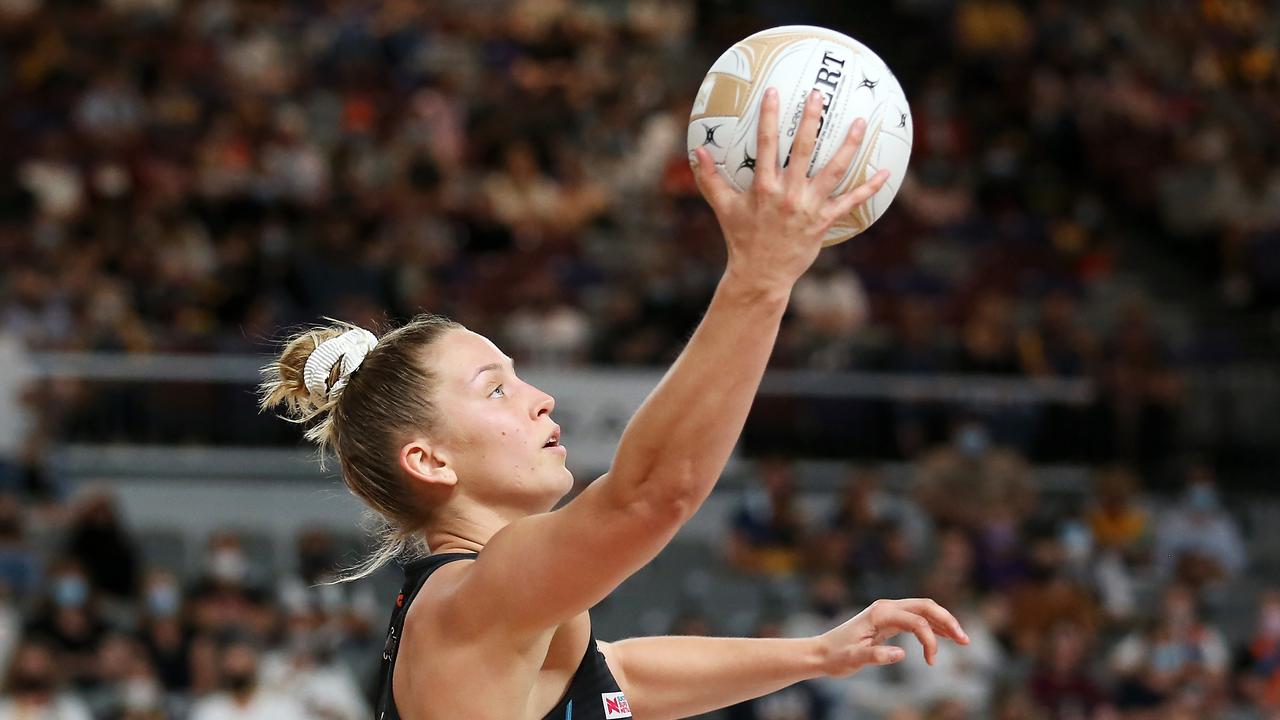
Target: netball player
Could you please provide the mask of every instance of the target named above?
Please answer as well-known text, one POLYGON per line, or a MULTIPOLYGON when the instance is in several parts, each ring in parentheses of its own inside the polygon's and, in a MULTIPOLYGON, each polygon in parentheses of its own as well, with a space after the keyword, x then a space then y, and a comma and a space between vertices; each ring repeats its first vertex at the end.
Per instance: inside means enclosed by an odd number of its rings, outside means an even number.
MULTIPOLYGON (((594 639, 588 610, 658 554, 710 494, 736 442, 765 369, 793 285, 818 255, 824 230, 879 190, 886 172, 836 198, 829 197, 855 157, 866 123, 856 124, 832 160, 811 178, 807 178, 822 106, 816 92, 805 107, 789 164, 760 162, 751 190, 739 194, 719 176, 708 153, 696 152, 698 184, 718 217, 728 249, 727 266, 701 323, 678 359, 626 426, 609 471, 558 510, 551 510, 573 486, 550 396, 519 379, 510 360, 489 340, 443 318, 428 316, 376 338, 364 329, 337 326, 293 337, 263 384, 263 408, 284 404, 291 419, 312 423, 307 436, 337 453, 345 482, 386 524, 382 548, 351 576, 363 576, 394 558, 404 560, 405 584, 395 603, 384 653, 377 720, 588 720, 681 718, 734 704, 809 678, 850 675, 865 665, 897 662, 904 651, 884 643, 898 632, 914 633, 931 663, 941 636, 963 644, 968 639, 953 616, 930 600, 881 600, 826 635, 803 639, 656 637, 605 643, 594 639)), ((757 150, 760 158, 777 158, 778 98, 772 90, 764 97, 757 150)))

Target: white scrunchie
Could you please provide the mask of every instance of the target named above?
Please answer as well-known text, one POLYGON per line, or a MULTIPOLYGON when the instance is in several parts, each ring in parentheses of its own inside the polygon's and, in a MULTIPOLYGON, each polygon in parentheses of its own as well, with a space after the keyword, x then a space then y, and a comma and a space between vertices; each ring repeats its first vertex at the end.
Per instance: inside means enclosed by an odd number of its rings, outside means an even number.
POLYGON ((305 385, 317 403, 327 400, 331 394, 345 386, 351 375, 360 365, 369 351, 376 346, 378 339, 370 332, 362 328, 355 328, 320 344, 309 356, 304 368, 303 378, 305 385), (329 378, 334 368, 340 362, 339 376, 330 388, 329 378))

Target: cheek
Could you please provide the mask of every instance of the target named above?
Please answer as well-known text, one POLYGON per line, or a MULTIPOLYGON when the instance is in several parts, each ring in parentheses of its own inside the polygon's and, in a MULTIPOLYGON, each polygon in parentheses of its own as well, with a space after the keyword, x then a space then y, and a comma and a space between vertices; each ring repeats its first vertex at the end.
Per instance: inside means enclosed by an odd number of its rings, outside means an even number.
POLYGON ((495 460, 518 450, 527 438, 522 434, 523 430, 516 421, 498 413, 468 413, 455 416, 453 437, 456 445, 471 457, 477 460, 495 460))

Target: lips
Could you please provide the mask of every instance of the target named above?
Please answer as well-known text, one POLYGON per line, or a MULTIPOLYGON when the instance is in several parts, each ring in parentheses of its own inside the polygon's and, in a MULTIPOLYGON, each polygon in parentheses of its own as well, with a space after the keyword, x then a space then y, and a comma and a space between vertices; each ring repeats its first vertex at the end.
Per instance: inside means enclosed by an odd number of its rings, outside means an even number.
POLYGON ((545 444, 544 442, 543 448, 559 447, 561 431, 560 427, 557 424, 554 428, 549 438, 545 444))

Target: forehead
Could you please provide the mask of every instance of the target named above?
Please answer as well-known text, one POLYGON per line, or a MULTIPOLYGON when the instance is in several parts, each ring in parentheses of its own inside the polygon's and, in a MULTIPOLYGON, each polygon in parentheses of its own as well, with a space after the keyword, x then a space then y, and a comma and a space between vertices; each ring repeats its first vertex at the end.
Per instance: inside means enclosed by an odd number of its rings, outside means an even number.
POLYGON ((457 329, 451 331, 439 339, 435 349, 438 354, 439 366, 446 377, 464 383, 470 382, 479 368, 492 363, 506 364, 510 360, 495 344, 486 337, 465 329, 457 329))

